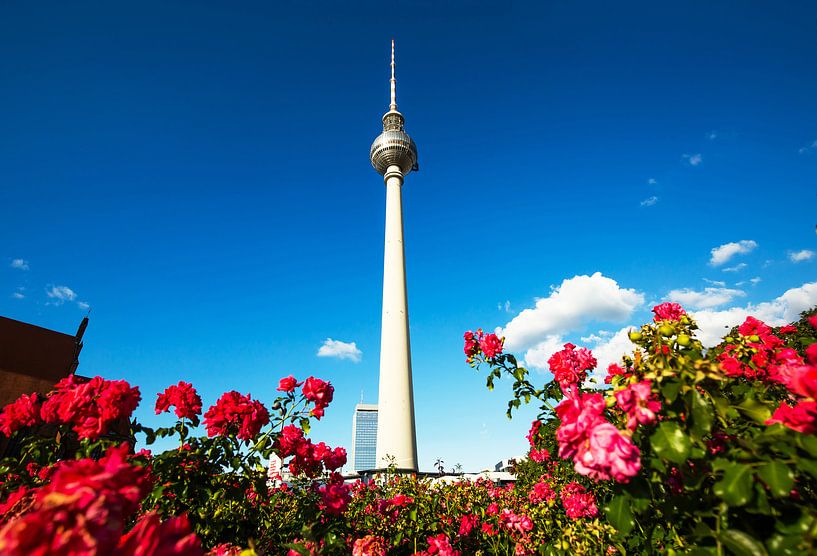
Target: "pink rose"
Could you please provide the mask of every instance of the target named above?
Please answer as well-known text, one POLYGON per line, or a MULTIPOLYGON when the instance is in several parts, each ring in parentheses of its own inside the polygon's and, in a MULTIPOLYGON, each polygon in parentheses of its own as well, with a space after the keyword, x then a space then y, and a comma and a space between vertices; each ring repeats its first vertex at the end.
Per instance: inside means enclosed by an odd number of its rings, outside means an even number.
POLYGON ((792 392, 806 398, 817 399, 817 365, 782 365, 778 370, 779 380, 792 392))
POLYGON ((568 517, 572 519, 576 519, 584 517, 595 517, 598 513, 598 511, 593 494, 587 492, 583 486, 575 482, 571 482, 562 489, 560 496, 568 517))
POLYGON ((462 516, 460 524, 460 527, 458 532, 459 536, 464 536, 469 535, 475 526, 479 523, 479 519, 477 515, 471 514, 467 514, 462 516))
POLYGON ((536 420, 531 423, 531 426, 528 434, 526 437, 531 447, 535 447, 536 442, 536 436, 538 431, 542 424, 542 421, 536 420))
POLYGON ((538 450, 534 448, 530 448, 530 459, 538 463, 548 460, 550 456, 549 451, 545 449, 538 450))
POLYGON ((575 470, 579 473, 598 480, 607 480, 611 478, 619 482, 628 482, 630 477, 635 476, 640 469, 640 451, 632 442, 630 438, 623 435, 618 429, 608 422, 604 422, 595 426, 589 434, 587 443, 581 446, 574 459, 575 470))
POLYGON ((565 343, 563 349, 553 354, 548 360, 548 364, 551 371, 554 375, 554 379, 559 383, 562 391, 566 393, 571 390, 577 385, 581 384, 586 378, 588 371, 596 367, 597 361, 590 351, 585 348, 576 349, 576 346, 570 343, 565 343))
POLYGON ((686 315, 686 311, 677 303, 667 302, 656 306, 651 310, 655 313, 654 322, 659 322, 663 320, 672 321, 680 321, 682 316, 686 315))
POLYGON ((353 546, 352 552, 352 556, 387 556, 386 543, 382 538, 371 535, 368 535, 364 537, 356 540, 353 546))
POLYGON ((766 421, 767 425, 778 423, 782 424, 787 427, 804 434, 813 434, 817 433, 817 402, 813 401, 801 401, 793 407, 783 402, 774 413, 771 418, 766 421))
POLYGON ((555 499, 556 495, 549 483, 543 478, 539 482, 535 484, 529 493, 528 496, 530 502, 536 504, 543 502, 547 502, 555 499))
POLYGON ((503 349, 503 339, 498 338, 496 334, 490 333, 480 339, 480 348, 485 356, 486 359, 493 359, 502 353, 503 349))
POLYGON ((603 396, 599 393, 588 393, 570 396, 561 402, 555 409, 556 413, 562 423, 557 430, 556 437, 559 444, 559 457, 566 459, 571 458, 577 453, 580 444, 584 442, 588 435, 588 431, 598 424, 605 421, 603 415, 606 406, 603 396))
POLYGON ((661 408, 661 404, 655 398, 651 389, 651 381, 644 380, 616 392, 614 395, 620 407, 628 415, 627 427, 630 431, 634 431, 638 424, 650 425, 656 422, 656 414, 661 408))

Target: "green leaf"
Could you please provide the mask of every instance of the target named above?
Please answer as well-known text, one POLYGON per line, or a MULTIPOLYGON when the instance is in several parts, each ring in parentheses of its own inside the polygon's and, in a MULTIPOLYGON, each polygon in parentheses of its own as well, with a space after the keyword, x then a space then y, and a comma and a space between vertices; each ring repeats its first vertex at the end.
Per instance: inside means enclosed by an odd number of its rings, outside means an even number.
POLYGON ((681 387, 681 382, 677 380, 671 379, 662 381, 660 388, 662 394, 669 402, 673 402, 677 397, 681 387))
POLYGON ((771 491, 772 495, 779 498, 785 497, 789 497, 794 481, 794 475, 789 467, 784 463, 775 461, 764 464, 758 468, 758 474, 771 491))
POLYGON ((690 439, 680 428, 677 423, 669 422, 665 422, 660 424, 656 431, 650 436, 650 441, 653 449, 658 456, 678 464, 684 464, 688 458, 691 445, 690 439))
POLYGON ((606 515, 610 523, 625 537, 632 529, 635 525, 634 517, 630 508, 630 498, 626 495, 618 495, 609 502, 604 509, 606 515))
POLYGON ((764 546, 758 541, 745 532, 734 529, 729 529, 720 533, 719 540, 737 556, 767 556, 768 554, 764 546))
POLYGON ((697 390, 691 390, 691 396, 692 432, 700 439, 710 432, 714 416, 713 408, 710 405, 697 390))
POLYGON ((689 556, 705 556, 718 554, 715 547, 692 547, 687 551, 683 553, 689 556))
POLYGON ((304 434, 309 434, 310 430, 311 430, 311 426, 308 418, 301 418, 299 422, 300 427, 304 432, 304 434))
POLYGON ((798 549, 800 544, 803 542, 803 535, 794 535, 786 536, 776 533, 767 539, 766 545, 771 554, 786 556, 792 556, 802 554, 802 551, 798 549))
POLYGON ((800 512, 794 515, 788 514, 784 515, 775 520, 775 529, 780 533, 786 535, 795 535, 801 537, 807 533, 815 522, 815 519, 805 512, 800 512))
POLYGON ((745 416, 759 423, 765 423, 771 416, 771 411, 767 406, 753 399, 747 399, 735 407, 745 416))
POLYGON ((798 458, 798 468, 803 469, 813 477, 817 480, 817 461, 807 459, 803 458, 798 458))
POLYGON ((807 452, 812 456, 817 457, 817 437, 812 435, 798 434, 796 438, 796 442, 798 446, 807 452))
POLYGON ((711 395, 716 410, 720 418, 724 420, 728 418, 730 407, 731 407, 727 399, 723 397, 715 395, 711 395))
POLYGON ((713 492, 731 506, 741 506, 746 504, 751 500, 752 492, 752 477, 751 468, 746 465, 733 463, 727 466, 723 478, 714 484, 713 488, 713 492))

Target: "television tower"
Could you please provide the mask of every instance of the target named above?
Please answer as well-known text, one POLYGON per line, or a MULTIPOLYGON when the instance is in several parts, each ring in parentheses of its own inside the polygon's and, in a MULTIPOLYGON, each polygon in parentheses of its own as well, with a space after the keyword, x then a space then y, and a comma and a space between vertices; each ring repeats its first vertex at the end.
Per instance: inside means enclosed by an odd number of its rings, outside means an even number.
POLYGON ((390 88, 391 98, 389 110, 382 118, 383 131, 371 145, 370 159, 375 170, 383 176, 386 188, 386 208, 383 293, 376 460, 377 468, 384 468, 392 464, 400 471, 417 471, 417 458, 412 379, 403 231, 401 190, 406 175, 413 170, 418 170, 416 145, 404 130, 404 116, 397 111, 394 48, 392 39, 390 88))

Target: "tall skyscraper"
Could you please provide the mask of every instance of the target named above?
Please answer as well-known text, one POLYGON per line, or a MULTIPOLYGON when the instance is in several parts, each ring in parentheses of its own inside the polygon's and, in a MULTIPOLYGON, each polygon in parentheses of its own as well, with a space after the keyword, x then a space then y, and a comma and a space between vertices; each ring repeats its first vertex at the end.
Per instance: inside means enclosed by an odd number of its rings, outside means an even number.
POLYGON ((378 420, 378 406, 374 404, 362 404, 356 404, 353 420, 352 435, 352 447, 350 460, 354 471, 374 470, 377 466, 376 453, 378 420))
POLYGON ((386 189, 386 208, 383 293, 377 439, 377 468, 383 468, 393 463, 399 471, 417 471, 417 459, 406 282, 401 190, 407 173, 418 169, 416 145, 404 130, 404 116, 397 111, 394 51, 394 41, 392 41, 391 58, 391 99, 389 110, 382 118, 383 131, 371 145, 370 159, 373 166, 384 178, 386 189))

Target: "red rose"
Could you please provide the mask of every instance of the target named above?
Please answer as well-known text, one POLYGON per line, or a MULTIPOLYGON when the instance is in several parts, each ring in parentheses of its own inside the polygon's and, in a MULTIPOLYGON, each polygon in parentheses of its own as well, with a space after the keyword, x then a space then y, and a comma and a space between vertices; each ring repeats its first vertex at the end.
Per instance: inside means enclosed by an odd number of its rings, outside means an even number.
POLYGON ((321 508, 330 514, 341 515, 346 509, 351 501, 351 496, 349 493, 349 487, 343 483, 343 478, 334 472, 328 483, 317 489, 321 499, 321 508))
POLYGON ((330 383, 314 377, 308 377, 304 383, 302 390, 303 394, 307 400, 314 403, 315 407, 310 413, 319 420, 324 414, 324 409, 332 402, 333 398, 334 388, 330 383))
POLYGON ((303 430, 295 425, 286 425, 282 430, 275 442, 278 449, 278 455, 282 458, 284 458, 295 453, 298 446, 305 441, 303 430))
POLYGON ((178 418, 185 419, 196 420, 202 409, 202 400, 190 383, 181 381, 176 385, 171 385, 162 393, 158 395, 155 407, 155 411, 157 415, 163 412, 168 412, 171 405, 176 408, 174 412, 178 418))
POLYGON ((235 434, 238 439, 249 441, 258 435, 262 427, 268 424, 270 420, 268 411, 259 401, 251 399, 249 394, 245 396, 235 391, 231 391, 223 394, 214 406, 210 407, 204 416, 204 423, 206 427, 208 436, 235 434))
POLYGON ((133 529, 121 538, 117 547, 116 554, 127 556, 157 555, 166 556, 196 556, 205 554, 197 536, 191 530, 187 515, 172 517, 162 523, 157 513, 151 512, 142 517, 136 524, 133 529))
POLYGON ((292 374, 290 376, 280 379, 278 388, 277 389, 278 391, 287 392, 293 392, 296 387, 300 386, 303 382, 298 382, 292 374))
POLYGON ((342 467, 347 461, 347 455, 346 450, 342 447, 336 447, 334 450, 326 454, 323 459, 326 470, 333 471, 342 467))
POLYGON ((57 423, 71 424, 79 437, 94 440, 107 433, 114 422, 129 418, 141 399, 138 387, 131 387, 125 380, 109 381, 97 376, 81 384, 73 374, 55 384, 55 389, 44 402, 40 410, 42 419, 48 423, 57 423))
POLYGON ((7 437, 23 427, 34 426, 41 422, 40 413, 40 400, 37 392, 30 395, 23 394, 15 401, 5 406, 0 414, 0 429, 7 437))
POLYGON ((106 554, 120 553, 115 550, 127 520, 139 507, 140 502, 150 488, 145 470, 126 461, 129 447, 125 444, 109 449, 106 455, 98 461, 87 459, 63 462, 56 468, 51 482, 38 489, 32 511, 6 523, 0 531, 0 552, 6 556, 106 554))
POLYGON ((474 332, 470 330, 464 333, 464 352, 467 357, 468 361, 473 357, 479 352, 479 339, 474 333, 474 332))

